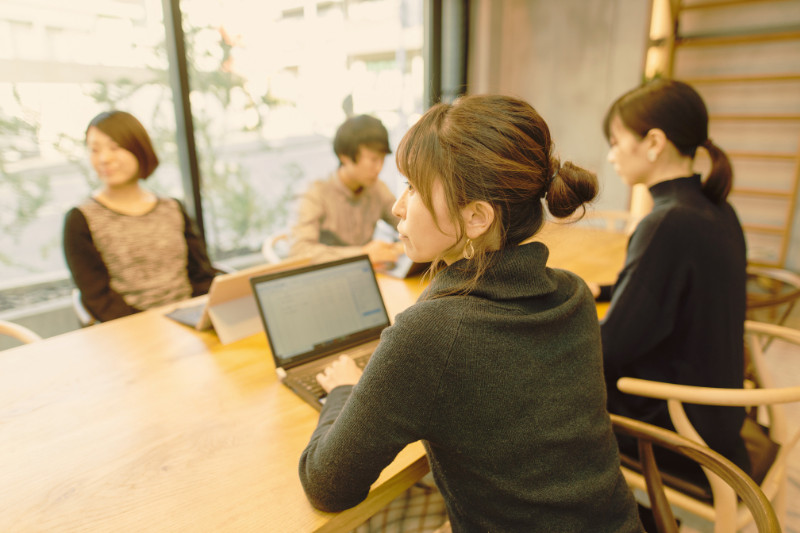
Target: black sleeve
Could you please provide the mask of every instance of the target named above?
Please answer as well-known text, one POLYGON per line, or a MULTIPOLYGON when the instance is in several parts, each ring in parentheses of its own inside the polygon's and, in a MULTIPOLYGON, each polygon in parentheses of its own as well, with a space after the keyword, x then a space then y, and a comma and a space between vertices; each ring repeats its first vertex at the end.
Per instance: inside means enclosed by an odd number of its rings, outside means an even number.
POLYGON ((80 291, 83 304, 94 317, 102 322, 133 314, 140 311, 125 302, 121 295, 110 288, 110 276, 99 252, 95 246, 85 218, 79 209, 73 208, 67 214, 65 218, 63 237, 63 246, 65 258, 75 284, 80 291))
POLYGON ((669 220, 649 221, 645 224, 640 223, 630 240, 625 264, 614 286, 611 303, 601 325, 604 362, 608 375, 614 375, 622 366, 631 364, 651 350, 669 336, 674 327, 687 274, 686 267, 681 262, 683 241, 680 233, 669 220))
POLYGON ((184 220, 184 235, 187 245, 187 272, 189 280, 192 286, 192 297, 207 294, 213 277, 222 272, 213 267, 208 256, 206 247, 195 228, 194 224, 180 201, 178 201, 184 220))

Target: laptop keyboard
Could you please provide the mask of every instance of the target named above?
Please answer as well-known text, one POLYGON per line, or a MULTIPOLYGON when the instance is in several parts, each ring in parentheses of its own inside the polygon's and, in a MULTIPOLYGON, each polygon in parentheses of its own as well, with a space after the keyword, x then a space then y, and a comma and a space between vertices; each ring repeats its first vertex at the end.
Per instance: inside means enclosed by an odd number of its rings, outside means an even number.
MULTIPOLYGON (((325 391, 315 378, 319 370, 306 375, 291 376, 287 379, 299 386, 308 391, 317 398, 322 398, 328 394, 325 391)), ((374 349, 374 346, 368 346, 343 354, 350 356, 355 362, 359 368, 363 369, 366 365, 374 349)))

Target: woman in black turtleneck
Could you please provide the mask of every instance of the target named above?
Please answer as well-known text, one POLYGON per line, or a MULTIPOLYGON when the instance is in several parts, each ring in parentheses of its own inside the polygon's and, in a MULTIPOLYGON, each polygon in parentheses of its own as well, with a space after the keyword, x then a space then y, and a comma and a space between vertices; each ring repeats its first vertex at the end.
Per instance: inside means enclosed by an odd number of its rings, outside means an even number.
MULTIPOLYGON (((616 380, 624 376, 689 385, 736 388, 743 384, 743 327, 745 311, 746 248, 743 232, 735 212, 726 199, 732 185, 732 171, 726 154, 708 138, 708 114, 702 98, 692 87, 682 82, 660 79, 628 92, 611 105, 603 125, 610 147, 608 158, 626 184, 646 184, 654 200, 653 211, 641 221, 630 239, 625 264, 614 286, 597 287, 596 298, 612 301, 601 326, 609 411, 672 429, 666 402, 623 394, 616 389, 616 380), (692 170, 696 152, 701 146, 711 155, 712 167, 705 181, 692 170)), ((740 433, 745 414, 742 408, 686 405, 687 414, 705 442, 748 472, 750 464, 740 433)), ((705 480, 698 468, 685 464, 675 457, 668 458, 685 476, 701 481, 705 480)), ((620 439, 622 453, 636 454, 630 443, 620 439)))

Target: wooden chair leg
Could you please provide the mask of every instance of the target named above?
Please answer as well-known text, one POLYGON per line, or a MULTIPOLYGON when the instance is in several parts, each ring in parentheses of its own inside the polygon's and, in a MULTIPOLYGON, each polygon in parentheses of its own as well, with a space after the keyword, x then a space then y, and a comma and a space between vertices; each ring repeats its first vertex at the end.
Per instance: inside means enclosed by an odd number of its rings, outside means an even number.
POLYGON ((639 457, 642 464, 643 474, 647 482, 647 490, 655 522, 658 529, 658 533, 678 533, 678 527, 665 493, 663 483, 654 456, 652 443, 641 439, 638 442, 639 457))

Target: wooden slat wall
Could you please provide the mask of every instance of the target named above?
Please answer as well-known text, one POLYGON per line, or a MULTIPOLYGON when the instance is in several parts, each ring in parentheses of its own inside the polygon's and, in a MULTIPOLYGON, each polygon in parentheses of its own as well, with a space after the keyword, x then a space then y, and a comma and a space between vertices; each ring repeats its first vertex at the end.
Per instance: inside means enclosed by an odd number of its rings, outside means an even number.
POLYGON ((800 0, 691 0, 663 2, 656 0, 653 7, 674 18, 675 35, 670 39, 653 45, 669 46, 671 56, 661 64, 661 73, 693 84, 705 99, 711 116, 710 137, 728 152, 734 168, 735 184, 730 199, 738 211, 747 235, 750 262, 783 267, 786 263, 800 180, 800 0))

